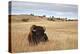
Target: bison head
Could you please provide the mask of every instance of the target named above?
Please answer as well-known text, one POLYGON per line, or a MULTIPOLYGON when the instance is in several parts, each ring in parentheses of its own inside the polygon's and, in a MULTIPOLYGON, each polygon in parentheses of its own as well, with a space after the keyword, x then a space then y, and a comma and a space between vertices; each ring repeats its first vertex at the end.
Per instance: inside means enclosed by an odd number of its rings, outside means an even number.
POLYGON ((35 34, 36 35, 40 35, 44 34, 45 30, 46 30, 45 27, 40 26, 32 25, 31 30, 31 32, 35 34))
POLYGON ((45 27, 40 26, 32 25, 30 29, 29 36, 28 34, 28 39, 29 43, 37 44, 42 41, 47 41, 48 39, 47 35, 45 34, 47 33, 44 33, 46 29, 45 28, 45 27))

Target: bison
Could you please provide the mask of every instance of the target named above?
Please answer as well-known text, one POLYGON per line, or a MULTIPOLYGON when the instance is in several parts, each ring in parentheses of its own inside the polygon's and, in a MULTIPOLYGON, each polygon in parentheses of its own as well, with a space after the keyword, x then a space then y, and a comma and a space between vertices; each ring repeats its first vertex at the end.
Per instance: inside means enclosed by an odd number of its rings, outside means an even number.
POLYGON ((28 37, 29 44, 32 44, 37 45, 38 43, 48 41, 48 38, 45 32, 46 28, 45 30, 45 27, 40 26, 32 25, 30 29, 30 31, 28 37))

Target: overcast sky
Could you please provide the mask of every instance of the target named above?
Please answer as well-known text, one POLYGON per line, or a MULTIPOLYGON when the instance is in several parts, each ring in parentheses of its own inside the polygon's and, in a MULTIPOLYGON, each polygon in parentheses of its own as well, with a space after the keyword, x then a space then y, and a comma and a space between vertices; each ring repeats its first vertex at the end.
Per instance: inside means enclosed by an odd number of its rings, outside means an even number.
POLYGON ((77 5, 63 4, 49 3, 43 3, 29 2, 16 1, 12 1, 12 10, 11 8, 12 12, 10 13, 15 15, 16 14, 29 14, 33 13, 35 15, 43 15, 50 16, 61 17, 74 18, 78 18, 78 6, 77 5))

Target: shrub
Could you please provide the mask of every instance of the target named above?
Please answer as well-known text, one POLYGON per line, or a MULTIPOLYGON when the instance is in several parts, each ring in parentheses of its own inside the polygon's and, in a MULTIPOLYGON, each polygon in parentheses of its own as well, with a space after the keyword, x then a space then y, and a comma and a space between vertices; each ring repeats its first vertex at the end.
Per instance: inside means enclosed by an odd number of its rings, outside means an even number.
POLYGON ((28 22, 29 19, 22 19, 23 22, 28 22))

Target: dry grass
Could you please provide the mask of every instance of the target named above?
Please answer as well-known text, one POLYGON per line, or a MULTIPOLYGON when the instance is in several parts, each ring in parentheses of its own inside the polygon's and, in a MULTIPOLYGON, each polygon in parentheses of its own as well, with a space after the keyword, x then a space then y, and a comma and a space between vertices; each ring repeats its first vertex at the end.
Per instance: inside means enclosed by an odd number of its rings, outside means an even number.
POLYGON ((12 42, 11 41, 12 47, 12 52, 25 52, 36 51, 40 51, 55 50, 63 50, 70 49, 74 49, 78 48, 78 36, 77 32, 78 34, 77 28, 78 30, 77 26, 78 27, 77 23, 78 25, 77 21, 64 21, 62 22, 63 21, 59 22, 55 21, 57 22, 48 21, 44 20, 46 21, 34 22, 19 22, 21 23, 15 22, 17 23, 12 22, 11 27, 12 28, 11 32, 12 42), (30 28, 33 24, 41 26, 45 26, 46 28, 46 33, 49 39, 49 41, 44 43, 45 42, 42 42, 36 46, 29 46, 27 38, 28 36, 29 30, 30 28))

